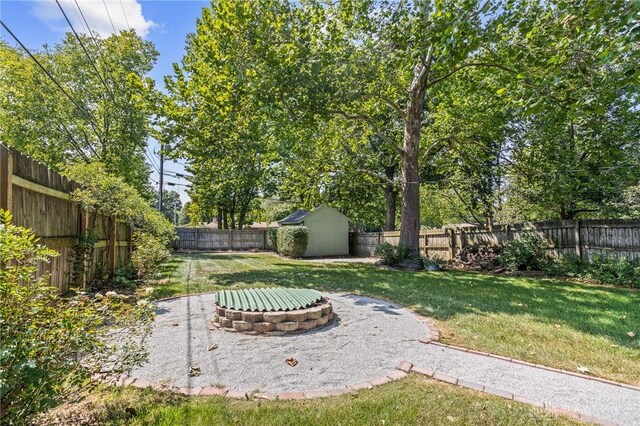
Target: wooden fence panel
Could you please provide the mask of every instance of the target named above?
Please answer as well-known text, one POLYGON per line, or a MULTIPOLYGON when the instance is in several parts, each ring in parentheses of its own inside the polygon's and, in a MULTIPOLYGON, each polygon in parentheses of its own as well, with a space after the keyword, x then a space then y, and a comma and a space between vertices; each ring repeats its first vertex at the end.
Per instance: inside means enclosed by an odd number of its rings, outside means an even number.
MULTIPOLYGON (((14 224, 32 229, 42 244, 58 251, 59 255, 47 263, 39 263, 38 268, 38 275, 49 274, 50 284, 64 293, 72 285, 84 286, 100 275, 114 272, 108 268, 107 244, 109 235, 109 218, 97 212, 86 213, 72 200, 70 193, 79 186, 41 163, 0 144, 0 208, 7 208, 12 212, 14 224), (76 247, 86 228, 99 240, 94 248, 93 259, 85 261, 86 269, 83 277, 74 277, 74 265, 77 255, 76 247)), ((114 256, 113 269, 129 262, 131 249, 130 226, 120 222, 116 227, 116 251, 114 256)))
MULTIPOLYGON (((448 260, 463 248, 470 246, 502 246, 508 241, 520 239, 524 233, 535 233, 547 242, 547 256, 556 257, 565 254, 575 254, 589 260, 598 255, 622 256, 633 260, 640 259, 640 219, 618 220, 583 220, 577 221, 569 220, 514 224, 494 227, 493 229, 480 228, 474 229, 434 229, 420 232, 420 252, 428 256, 435 256, 448 260)), ((380 242, 398 243, 399 232, 385 233, 356 233, 355 238, 355 247, 357 256, 370 256, 374 253, 375 247, 380 242)))
POLYGON ((207 228, 175 228, 179 239, 174 242, 174 248, 178 249, 195 250, 262 250, 269 249, 267 239, 266 230, 259 229, 237 230, 222 230, 207 228))

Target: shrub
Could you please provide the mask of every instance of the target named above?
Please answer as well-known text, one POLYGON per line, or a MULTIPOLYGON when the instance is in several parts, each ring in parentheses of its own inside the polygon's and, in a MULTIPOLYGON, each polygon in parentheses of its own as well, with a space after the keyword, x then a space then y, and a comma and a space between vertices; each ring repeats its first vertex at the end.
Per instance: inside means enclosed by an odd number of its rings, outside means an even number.
POLYGON ((587 270, 581 274, 583 278, 590 279, 601 283, 619 286, 628 286, 640 288, 640 264, 624 258, 620 258, 612 256, 596 256, 589 264, 587 270))
POLYGON ((167 260, 170 255, 170 253, 166 246, 165 242, 161 239, 151 234, 136 231, 133 235, 132 241, 135 248, 131 256, 131 261, 137 272, 139 278, 149 277, 153 277, 159 270, 163 262, 167 260))
POLYGON ((504 245, 500 259, 502 264, 509 269, 513 271, 534 270, 540 270, 544 262, 545 254, 545 241, 537 235, 529 232, 521 235, 520 239, 510 241, 504 245))
POLYGON ((386 242, 376 246, 374 253, 375 256, 381 259, 381 264, 392 266, 398 266, 402 261, 414 258, 406 245, 401 243, 396 245, 386 242))
POLYGON ((563 277, 578 278, 616 286, 628 286, 640 288, 640 262, 611 256, 595 256, 590 263, 574 254, 565 254, 556 259, 551 260, 546 263, 544 267, 544 272, 549 275, 563 277))
POLYGON ((543 264, 542 268, 545 274, 552 276, 571 277, 581 277, 588 267, 588 263, 575 254, 571 253, 566 253, 559 256, 558 258, 549 260, 543 264))
POLYGON ((304 226, 283 226, 277 229, 277 251, 284 255, 292 257, 302 257, 307 249, 308 243, 308 228, 304 226))
POLYGON ((274 249, 277 249, 277 229, 279 228, 268 228, 267 231, 267 241, 268 245, 274 249))
POLYGON ((128 222, 134 231, 134 252, 132 256, 132 261, 138 270, 138 276, 143 277, 153 274, 159 265, 168 255, 168 249, 170 244, 176 237, 175 229, 165 216, 150 206, 148 202, 130 185, 125 182, 122 178, 108 174, 105 167, 102 163, 92 163, 90 164, 76 164, 69 166, 64 170, 64 174, 80 184, 80 188, 76 189, 72 194, 73 199, 87 210, 97 210, 106 215, 117 215, 119 219, 128 222))
POLYGON ((77 394, 81 389, 91 384, 93 372, 107 371, 115 377, 144 359, 144 348, 138 343, 142 333, 148 332, 148 321, 152 316, 152 305, 132 303, 129 298, 113 297, 91 298, 85 295, 63 298, 57 294, 57 290, 49 286, 47 276, 36 277, 37 263, 47 261, 57 253, 38 245, 33 231, 12 225, 10 213, 0 210, 0 404, 3 424, 27 423, 32 415, 77 394))

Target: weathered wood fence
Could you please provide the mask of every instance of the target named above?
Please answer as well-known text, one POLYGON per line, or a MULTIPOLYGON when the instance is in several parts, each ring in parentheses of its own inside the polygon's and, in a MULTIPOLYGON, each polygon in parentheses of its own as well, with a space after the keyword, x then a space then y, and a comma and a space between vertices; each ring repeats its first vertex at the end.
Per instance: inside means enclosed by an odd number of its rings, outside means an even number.
POLYGON ((188 227, 176 228, 178 239, 173 244, 175 249, 200 250, 269 250, 273 248, 269 246, 267 235, 267 231, 263 229, 252 229, 240 230, 234 229, 222 230, 211 228, 196 227, 192 228, 188 227))
POLYGON ((117 267, 125 264, 129 261, 132 248, 130 227, 113 216, 109 217, 97 212, 86 212, 73 201, 70 194, 78 185, 38 162, 5 146, 0 144, 0 209, 12 211, 14 225, 31 228, 40 239, 41 243, 61 253, 49 263, 39 263, 38 274, 48 273, 50 277, 50 284, 65 293, 71 285, 83 288, 93 280, 107 274, 112 274, 117 267), (89 256, 81 255, 80 244, 87 235, 95 242, 89 256))
MULTIPOLYGON (((547 254, 553 258, 565 253, 573 253, 585 259, 591 259, 597 255, 612 255, 635 259, 640 259, 640 219, 628 220, 570 220, 515 224, 493 227, 493 229, 480 228, 476 229, 461 229, 445 228, 420 231, 420 251, 427 256, 436 256, 449 261, 464 247, 484 245, 501 246, 508 241, 518 239, 524 232, 534 232, 547 242, 547 254)), ((355 254, 361 256, 373 255, 376 245, 385 241, 396 245, 399 240, 399 232, 355 233, 355 254)))

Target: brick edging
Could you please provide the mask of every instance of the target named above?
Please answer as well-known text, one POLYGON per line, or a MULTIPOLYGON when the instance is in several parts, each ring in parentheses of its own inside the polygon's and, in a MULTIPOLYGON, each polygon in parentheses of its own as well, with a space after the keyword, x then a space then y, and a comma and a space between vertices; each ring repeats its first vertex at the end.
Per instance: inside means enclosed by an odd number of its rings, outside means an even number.
POLYGON ((616 386, 633 390, 640 391, 640 387, 628 384, 597 377, 569 371, 532 363, 514 358, 507 357, 490 353, 475 350, 453 345, 450 345, 435 341, 425 342, 420 341, 423 343, 427 343, 459 351, 487 357, 501 360, 517 364, 562 374, 616 386))
MULTIPOLYGON (((552 403, 535 400, 524 396, 517 395, 501 389, 469 381, 427 368, 418 367, 407 361, 402 361, 392 370, 385 375, 348 386, 338 388, 306 391, 284 392, 277 393, 255 392, 250 393, 233 390, 225 387, 186 387, 170 386, 160 382, 154 382, 121 376, 106 383, 118 386, 132 386, 140 389, 151 388, 160 392, 173 392, 188 396, 217 396, 235 399, 258 400, 292 400, 321 398, 352 394, 359 390, 372 388, 405 378, 410 373, 416 373, 441 382, 469 389, 540 408, 553 414, 566 416, 580 421, 602 425, 616 425, 615 423, 595 417, 562 408, 552 403)), ((93 377, 100 379, 100 374, 93 377)))
POLYGON ((397 368, 403 371, 408 371, 426 376, 435 380, 499 397, 521 403, 544 409, 552 413, 569 417, 580 421, 602 425, 615 425, 615 423, 602 419, 587 415, 574 411, 564 409, 552 403, 535 400, 524 396, 517 395, 501 389, 462 379, 440 372, 427 368, 422 368, 414 365, 407 361, 403 361, 397 368))

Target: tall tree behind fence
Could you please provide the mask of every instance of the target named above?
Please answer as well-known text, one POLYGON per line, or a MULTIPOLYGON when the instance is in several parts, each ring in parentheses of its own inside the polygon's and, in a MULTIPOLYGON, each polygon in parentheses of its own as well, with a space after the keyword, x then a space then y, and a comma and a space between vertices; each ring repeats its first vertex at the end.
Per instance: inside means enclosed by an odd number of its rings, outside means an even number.
MULTIPOLYGON (((456 229, 444 228, 420 232, 420 249, 423 254, 448 260, 454 257, 462 248, 481 245, 502 246, 507 242, 519 238, 524 232, 531 232, 540 236, 547 244, 547 254, 552 257, 570 253, 577 255, 584 259, 591 259, 597 255, 612 255, 635 259, 640 259, 640 219, 631 219, 627 220, 569 220, 514 224, 495 227, 491 229, 480 228, 476 229, 456 229)), ((356 233, 355 238, 355 250, 357 255, 372 255, 377 245, 385 241, 395 245, 399 242, 399 232, 385 232, 383 233, 356 233)))
POLYGON ((114 272, 116 268, 129 262, 132 247, 130 226, 122 222, 118 222, 115 216, 106 216, 98 212, 86 212, 72 200, 70 193, 79 186, 42 164, 0 144, 0 209, 11 211, 15 225, 33 229, 41 243, 61 253, 49 263, 39 263, 38 274, 48 273, 50 277, 50 284, 64 293, 72 285, 84 288, 95 279, 114 272))

